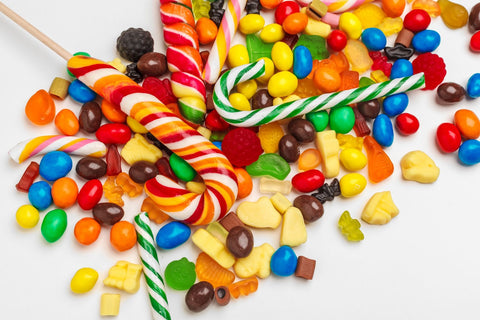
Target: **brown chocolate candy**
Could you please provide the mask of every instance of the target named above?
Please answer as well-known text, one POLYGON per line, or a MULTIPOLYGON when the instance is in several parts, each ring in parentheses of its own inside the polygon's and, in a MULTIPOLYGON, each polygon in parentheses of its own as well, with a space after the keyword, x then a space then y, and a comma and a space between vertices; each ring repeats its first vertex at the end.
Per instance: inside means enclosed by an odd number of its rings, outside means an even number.
POLYGON ((360 113, 367 119, 375 119, 378 115, 380 111, 380 103, 378 99, 375 99, 371 100, 357 103, 357 108, 360 113))
POLYGON ((472 31, 472 32, 480 30, 480 3, 478 3, 474 6, 473 6, 469 14, 469 18, 468 23, 470 31, 472 31))
POLYGON ((279 155, 283 158, 288 162, 294 162, 298 160, 300 153, 300 152, 297 139, 292 135, 288 134, 287 134, 280 139, 278 147, 279 147, 279 155))
POLYGON ((244 223, 240 220, 235 212, 229 212, 225 217, 220 220, 220 224, 228 231, 229 231, 235 227, 238 226, 244 226, 244 223))
POLYGON ((143 76, 148 76, 159 77, 167 72, 167 60, 165 55, 161 53, 155 52, 148 52, 143 55, 137 62, 137 68, 143 76))
POLYGON ((108 202, 102 202, 104 203, 99 203, 94 206, 92 210, 93 216, 95 220, 101 224, 109 225, 113 225, 118 222, 122 219, 124 215, 124 211, 121 207, 116 204, 108 202))
POLYGON ((295 272, 295 276, 303 278, 309 280, 311 280, 313 277, 316 265, 316 261, 305 257, 303 256, 299 256, 297 260, 297 266, 295 272))
POLYGON ((267 89, 259 89, 253 96, 251 106, 252 104, 252 109, 257 110, 255 109, 260 109, 274 105, 273 104, 273 97, 269 94, 267 89))
POLYGON ((314 127, 312 123, 306 119, 300 118, 295 118, 288 123, 288 132, 296 138, 299 143, 306 143, 313 142, 315 138, 316 132, 314 127))
POLYGON ((101 107, 95 101, 91 101, 82 105, 81 110, 79 116, 79 127, 88 133, 93 133, 98 130, 101 124, 102 118, 102 114, 101 107))
POLYGON ((83 178, 88 180, 97 179, 102 177, 106 174, 107 170, 107 165, 105 161, 99 158, 91 157, 84 157, 78 161, 76 167, 76 171, 79 176, 83 178))
POLYGON ((226 246, 233 256, 239 258, 243 258, 248 256, 251 252, 253 248, 254 242, 253 235, 251 231, 247 228, 243 226, 237 226, 232 229, 229 232, 226 239, 226 246))
POLYGON ((451 103, 458 102, 464 99, 466 92, 464 88, 460 85, 456 83, 452 82, 446 82, 444 83, 443 83, 437 87, 437 94, 438 100, 439 98, 441 102, 451 103))
POLYGON ((411 31, 405 28, 403 28, 398 34, 396 40, 395 39, 395 44, 401 44, 405 47, 410 47, 410 45, 415 34, 411 31))
POLYGON ((324 212, 323 204, 316 198, 310 195, 300 195, 294 199, 293 205, 300 210, 306 223, 310 223, 317 220, 323 216, 324 212))
POLYGON ((142 184, 151 179, 155 177, 159 172, 157 166, 153 163, 143 160, 135 162, 130 168, 129 171, 129 175, 131 179, 137 183, 138 183, 142 184))
POLYGON ((223 286, 218 286, 220 287, 215 288, 215 299, 218 305, 224 306, 228 304, 231 298, 230 293, 227 287, 223 286))
POLYGON ((215 295, 214 289, 212 285, 208 282, 204 281, 200 281, 192 286, 188 291, 185 297, 185 302, 189 310, 195 312, 199 312, 203 310, 208 307, 213 300, 215 295))

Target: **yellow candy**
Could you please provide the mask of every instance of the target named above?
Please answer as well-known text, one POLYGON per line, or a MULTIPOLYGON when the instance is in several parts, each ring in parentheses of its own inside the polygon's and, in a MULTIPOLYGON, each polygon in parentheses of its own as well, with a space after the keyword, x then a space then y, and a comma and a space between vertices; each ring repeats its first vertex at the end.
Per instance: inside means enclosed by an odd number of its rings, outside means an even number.
POLYGON ((120 304, 120 294, 113 294, 105 293, 101 295, 100 310, 100 315, 103 316, 117 316, 119 312, 120 304))
POLYGON ((315 144, 321 155, 323 168, 323 172, 326 178, 333 178, 339 174, 340 166, 338 152, 339 154, 339 144, 335 134, 335 131, 331 130, 325 130, 327 131, 318 132, 316 133, 315 144))
POLYGON ((270 198, 270 200, 277 211, 281 213, 282 214, 284 214, 288 208, 292 207, 292 202, 291 204, 290 200, 280 193, 276 193, 275 195, 270 198))
POLYGON ((217 221, 216 221, 207 225, 206 230, 208 232, 220 241, 221 243, 225 245, 228 234, 228 231, 217 221))
POLYGON ((261 15, 257 14, 247 14, 247 15, 240 19, 239 26, 239 31, 244 34, 246 35, 255 33, 259 31, 263 28, 265 24, 265 20, 264 19, 261 15))
POLYGON ((253 79, 251 79, 240 83, 236 86, 237 92, 243 94, 247 99, 251 99, 256 92, 258 87, 257 82, 253 79))
POLYGON ((121 151, 121 155, 124 160, 130 165, 138 161, 143 160, 154 163, 162 157, 162 153, 160 149, 159 149, 149 142, 141 135, 137 133, 136 135, 125 144, 121 151))
POLYGON ((347 148, 343 150, 342 150, 340 154, 340 161, 344 168, 349 171, 357 171, 362 169, 366 166, 367 162, 367 158, 363 152, 355 148, 347 148))
POLYGON ((358 173, 349 173, 342 177, 339 182, 340 184, 340 188, 342 196, 347 197, 352 197, 357 195, 361 193, 365 189, 367 182, 366 178, 362 175, 358 173))
POLYGON ((352 135, 348 134, 345 134, 337 133, 337 138, 341 149, 351 148, 355 148, 361 151, 363 147, 363 137, 356 137, 352 135))
POLYGON ((242 94, 237 92, 238 93, 232 93, 229 97, 229 101, 231 104, 233 108, 244 111, 249 111, 251 110, 251 106, 249 101, 246 96, 242 94))
POLYGON ((432 183, 436 181, 440 173, 440 169, 436 165, 435 163, 428 155, 421 151, 412 151, 403 156, 400 163, 403 179, 415 181, 421 183, 432 183))
POLYGON ((16 214, 16 220, 19 226, 26 229, 32 228, 36 226, 39 220, 40 216, 39 217, 39 212, 34 206, 30 205, 23 205, 17 209, 16 214))
POLYGON ((359 19, 364 29, 376 27, 381 23, 386 16, 385 12, 378 6, 374 4, 370 3, 365 3, 353 11, 353 12, 359 19))
POLYGON ((126 122, 129 127, 133 132, 142 134, 146 134, 148 131, 145 127, 136 120, 133 118, 129 116, 127 116, 127 118, 126 122))
POLYGON ((297 95, 293 94, 289 95, 283 99, 283 103, 285 103, 295 101, 300 99, 302 98, 297 95))
POLYGON ((116 58, 109 62, 107 63, 112 66, 122 73, 125 73, 126 71, 126 67, 122 62, 120 58, 116 58))
POLYGON ((261 197, 255 202, 243 201, 238 207, 236 212, 239 219, 245 224, 252 227, 259 228, 267 228, 276 229, 280 224, 282 219, 280 214, 275 208, 269 198, 264 196, 265 197, 261 197))
POLYGON ((351 70, 356 71, 361 74, 365 72, 371 68, 373 61, 369 55, 368 50, 364 44, 360 40, 349 39, 346 46, 344 50, 345 55, 350 64, 351 70))
POLYGON ((259 128, 257 135, 260 140, 261 145, 263 150, 267 153, 276 153, 278 150, 278 144, 281 139, 284 135, 283 127, 277 122, 273 122, 268 124, 262 125, 259 128))
POLYGON ((401 17, 392 18, 390 17, 386 17, 377 27, 384 33, 386 37, 388 37, 401 31, 403 27, 403 21, 401 17))
POLYGON ((390 79, 386 76, 382 70, 373 70, 370 74, 370 78, 377 83, 384 82, 390 79))
POLYGON ((263 279, 268 277, 270 274, 270 263, 271 257, 275 251, 275 250, 269 243, 265 243, 258 247, 254 247, 251 252, 247 257, 238 259, 234 266, 234 270, 237 276, 241 278, 248 278, 254 276, 256 276, 263 279))
POLYGON ((282 228, 281 230, 280 243, 281 246, 286 245, 294 247, 306 242, 307 238, 307 232, 303 216, 301 212, 298 208, 291 206, 293 207, 288 208, 284 214, 282 228))
POLYGON ((375 224, 380 225, 388 223, 392 218, 398 215, 399 210, 394 203, 391 195, 390 191, 385 191, 376 193, 370 198, 362 212, 361 218, 366 222, 370 224, 375 224))
POLYGON ((71 82, 63 78, 55 77, 50 86, 49 91, 50 95, 62 100, 65 99, 68 94, 68 88, 71 82))
POLYGON ((78 294, 82 294, 87 292, 91 290, 95 285, 98 278, 98 272, 91 268, 81 268, 76 272, 71 281, 70 285, 71 291, 78 294))
POLYGON ((104 285, 116 288, 125 291, 129 293, 133 293, 137 292, 140 286, 140 278, 142 271, 142 266, 137 264, 130 263, 126 261, 118 261, 114 266, 110 268, 107 278, 103 281, 104 285))
POLYGON ((288 180, 280 180, 272 178, 265 177, 261 177, 259 185, 259 189, 260 193, 279 193, 288 194, 291 192, 292 188, 292 183, 288 180))
MULTIPOLYGON (((317 35, 322 37, 327 38, 331 32, 331 26, 328 24, 316 19, 314 19, 307 14, 308 18, 307 26, 305 28, 303 32, 304 33, 308 35, 317 35)), ((306 7, 303 7, 300 11, 300 12, 307 13, 306 7)))
POLYGON ((230 67, 231 68, 232 68, 244 65, 249 63, 249 57, 247 49, 244 45, 240 44, 237 44, 230 48, 229 52, 228 53, 227 61, 230 67))
POLYGON ((224 244, 210 233, 204 229, 200 228, 192 236, 192 240, 195 245, 207 254, 224 268, 230 268, 235 263, 235 259, 233 255, 227 250, 224 244))
POLYGON ((296 89, 298 85, 298 80, 296 76, 292 72, 286 71, 280 71, 271 77, 268 83, 268 90, 269 94, 273 97, 284 97, 289 95, 293 93, 296 89))
POLYGON ((198 132, 208 140, 210 139, 212 133, 211 130, 205 127, 201 126, 200 125, 197 129, 197 133, 198 132))
POLYGON ((275 67, 273 61, 270 59, 265 57, 257 60, 258 61, 262 59, 265 63, 265 74, 262 76, 256 79, 258 81, 262 84, 266 84, 267 83, 274 73, 275 67))
POLYGON ((279 41, 274 44, 271 54, 272 60, 276 68, 281 71, 286 71, 291 69, 293 65, 293 53, 290 47, 283 41, 279 41))
POLYGON ((185 188, 189 191, 198 194, 202 194, 206 189, 206 187, 204 183, 203 182, 189 181, 185 184, 185 188))
POLYGON ((360 20, 357 16, 350 12, 345 12, 340 15, 339 24, 339 29, 345 32, 347 35, 349 39, 359 39, 362 33, 363 28, 360 20))
POLYGON ((262 30, 259 35, 262 41, 266 43, 273 43, 279 41, 280 41, 284 38, 285 34, 282 26, 276 23, 271 23, 273 24, 266 25, 262 30))

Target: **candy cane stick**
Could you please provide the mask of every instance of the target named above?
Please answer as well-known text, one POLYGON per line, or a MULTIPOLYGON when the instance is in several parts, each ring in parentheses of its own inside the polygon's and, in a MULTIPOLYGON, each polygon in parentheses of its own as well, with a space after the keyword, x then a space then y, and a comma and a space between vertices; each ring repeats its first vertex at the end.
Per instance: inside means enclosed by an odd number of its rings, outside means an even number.
POLYGON ((249 111, 241 111, 232 107, 228 99, 229 93, 238 83, 259 77, 264 74, 265 67, 263 59, 258 62, 249 64, 231 69, 222 75, 214 88, 213 101, 216 109, 221 116, 228 122, 236 126, 246 127, 253 126, 257 126, 283 119, 305 114, 309 112, 316 111, 342 105, 347 105, 363 101, 368 101, 377 98, 393 94, 421 88, 425 87, 425 79, 423 73, 416 74, 411 76, 387 81, 355 89, 348 90, 316 96, 290 102, 275 106, 249 111))
MULTIPOLYGON (((323 3, 328 6, 328 11, 332 13, 340 13, 354 9, 365 3, 368 3, 374 1, 372 0, 322 0, 323 3)), ((313 1, 311 0, 297 0, 298 3, 302 6, 307 6, 313 1)))
POLYGON ((205 81, 211 84, 215 83, 225 62, 232 41, 235 34, 242 14, 246 4, 246 0, 229 0, 227 8, 225 12, 218 31, 216 39, 212 47, 207 61, 204 68, 203 77, 205 81))
POLYGON ((219 149, 195 130, 177 117, 155 97, 129 78, 104 62, 84 56, 74 56, 68 62, 68 68, 77 78, 113 104, 120 106, 121 110, 142 124, 160 141, 171 150, 184 159, 192 166, 203 179, 207 189, 202 195, 190 192, 167 177, 160 175, 145 184, 146 193, 159 205, 160 209, 175 219, 180 220, 193 224, 207 224, 223 217, 235 201, 238 190, 235 173, 231 164, 219 149))
POLYGON ((134 217, 134 223, 137 235, 137 246, 142 263, 150 299, 152 314, 154 320, 167 319, 171 319, 168 309, 168 302, 165 290, 164 280, 161 275, 161 272, 152 232, 150 225, 150 221, 146 213, 141 213, 134 217))

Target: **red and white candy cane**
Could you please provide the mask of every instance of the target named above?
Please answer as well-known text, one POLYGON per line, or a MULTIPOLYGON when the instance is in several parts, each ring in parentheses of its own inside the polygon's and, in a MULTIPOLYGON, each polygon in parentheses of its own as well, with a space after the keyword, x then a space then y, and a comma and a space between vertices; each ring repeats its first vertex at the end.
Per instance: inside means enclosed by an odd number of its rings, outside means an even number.
POLYGON ((74 56, 68 62, 68 69, 81 81, 110 102, 120 107, 122 111, 134 118, 143 125, 160 141, 167 147, 189 163, 203 179, 206 189, 201 195, 189 191, 166 176, 160 175, 146 182, 145 187, 146 192, 159 206, 162 210, 173 218, 192 224, 207 224, 223 217, 233 204, 237 196, 238 188, 235 173, 231 164, 218 148, 179 118, 173 113, 155 97, 129 78, 104 62, 92 58, 81 56, 74 56))

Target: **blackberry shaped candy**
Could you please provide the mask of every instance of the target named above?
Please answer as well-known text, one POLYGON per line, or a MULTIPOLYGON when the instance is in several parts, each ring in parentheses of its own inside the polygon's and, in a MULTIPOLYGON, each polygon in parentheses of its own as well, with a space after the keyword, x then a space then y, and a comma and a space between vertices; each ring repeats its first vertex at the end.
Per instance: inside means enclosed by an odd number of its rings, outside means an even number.
POLYGON ((322 187, 320 187, 316 193, 315 193, 311 195, 315 197, 316 198, 323 204, 327 201, 332 201, 335 197, 340 195, 341 194, 340 187, 338 179, 334 178, 331 182, 329 186, 326 182, 322 187))
POLYGON ((121 33, 121 34, 117 39, 117 49, 121 57, 125 59, 133 62, 137 62, 141 56, 148 52, 153 52, 154 41, 150 33, 140 28, 129 28, 121 33))
POLYGON ((260 9, 261 11, 262 7, 260 3, 260 0, 247 0, 245 9, 248 15, 249 14, 260 14, 260 9))
POLYGON ((137 67, 137 63, 132 63, 126 66, 126 75, 133 80, 138 83, 139 83, 143 80, 143 76, 140 72, 137 67))
POLYGON ((219 27, 225 11, 223 8, 224 4, 224 0, 215 0, 215 1, 211 3, 210 8, 209 15, 211 20, 215 23, 217 27, 219 27))

